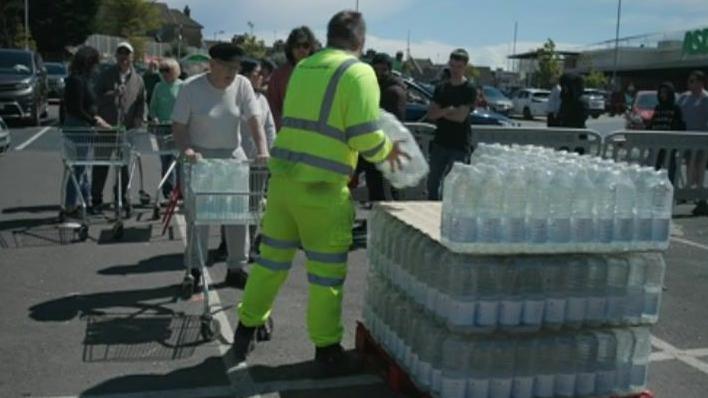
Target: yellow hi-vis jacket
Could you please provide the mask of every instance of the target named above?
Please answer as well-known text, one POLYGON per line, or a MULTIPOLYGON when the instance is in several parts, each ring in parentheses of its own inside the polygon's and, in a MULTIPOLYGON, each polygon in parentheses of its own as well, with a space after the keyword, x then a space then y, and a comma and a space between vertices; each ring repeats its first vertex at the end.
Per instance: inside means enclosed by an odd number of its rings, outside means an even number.
POLYGON ((379 127, 378 120, 380 116, 379 105, 380 92, 375 73, 369 65, 359 61, 348 52, 327 48, 305 59, 296 66, 290 78, 284 103, 282 127, 277 136, 272 149, 269 167, 272 174, 285 176, 296 181, 346 183, 355 169, 359 153, 371 163, 378 163, 386 159, 393 145, 379 127))

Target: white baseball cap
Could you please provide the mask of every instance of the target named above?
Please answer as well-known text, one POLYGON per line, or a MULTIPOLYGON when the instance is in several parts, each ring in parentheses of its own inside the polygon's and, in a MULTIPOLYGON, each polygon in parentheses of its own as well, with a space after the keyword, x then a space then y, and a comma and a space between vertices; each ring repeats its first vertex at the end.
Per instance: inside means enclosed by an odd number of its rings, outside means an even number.
POLYGON ((131 52, 132 53, 134 53, 134 50, 132 46, 129 42, 125 41, 118 43, 116 50, 116 51, 119 49, 124 48, 131 52))

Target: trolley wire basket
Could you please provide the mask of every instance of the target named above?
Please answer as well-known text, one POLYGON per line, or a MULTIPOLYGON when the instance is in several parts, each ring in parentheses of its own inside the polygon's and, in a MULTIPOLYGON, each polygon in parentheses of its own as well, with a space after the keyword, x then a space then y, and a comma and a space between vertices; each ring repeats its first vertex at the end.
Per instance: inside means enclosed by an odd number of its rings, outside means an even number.
POLYGON ((92 166, 125 166, 129 165, 131 157, 131 146, 127 138, 126 132, 121 129, 70 128, 64 128, 63 133, 62 155, 65 162, 71 166, 81 165, 92 166))

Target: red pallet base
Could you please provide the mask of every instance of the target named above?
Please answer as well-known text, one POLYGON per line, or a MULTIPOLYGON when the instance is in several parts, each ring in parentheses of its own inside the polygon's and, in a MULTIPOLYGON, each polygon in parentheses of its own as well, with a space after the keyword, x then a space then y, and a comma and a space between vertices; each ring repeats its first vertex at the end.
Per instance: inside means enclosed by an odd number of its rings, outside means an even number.
MULTIPOLYGON (((382 376, 388 387, 395 393, 402 396, 414 398, 431 398, 430 394, 421 391, 413 382, 411 378, 381 346, 373 337, 365 326, 361 322, 357 322, 356 335, 356 349, 362 356, 370 367, 378 371, 382 376)), ((645 391, 639 394, 622 397, 610 397, 613 398, 654 398, 653 394, 649 391, 645 391)))

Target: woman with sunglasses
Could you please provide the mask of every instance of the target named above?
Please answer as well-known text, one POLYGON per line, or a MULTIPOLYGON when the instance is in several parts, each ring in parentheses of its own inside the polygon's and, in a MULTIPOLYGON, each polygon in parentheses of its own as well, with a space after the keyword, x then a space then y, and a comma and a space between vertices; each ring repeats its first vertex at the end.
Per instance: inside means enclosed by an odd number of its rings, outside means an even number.
MULTIPOLYGON (((161 81, 156 84, 152 94, 149 106, 149 114, 150 120, 156 123, 171 123, 171 117, 173 108, 177 97, 182 86, 182 81, 178 78, 181 72, 178 62, 175 59, 167 58, 160 61, 159 70, 161 77, 161 81)), ((165 199, 168 199, 176 182, 174 173, 165 183, 161 189, 165 199)), ((174 155, 160 155, 162 174, 163 177, 174 159, 174 155)))
POLYGON ((302 26, 292 30, 285 45, 285 53, 287 58, 287 62, 272 73, 268 86, 268 90, 266 95, 275 121, 276 129, 280 130, 282 119, 282 112, 285 95, 288 82, 295 65, 303 59, 313 54, 318 48, 318 43, 312 31, 307 26, 302 26))

